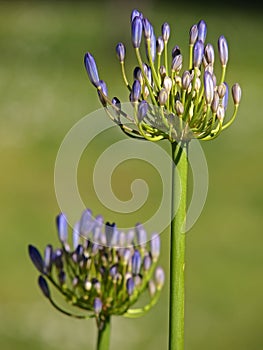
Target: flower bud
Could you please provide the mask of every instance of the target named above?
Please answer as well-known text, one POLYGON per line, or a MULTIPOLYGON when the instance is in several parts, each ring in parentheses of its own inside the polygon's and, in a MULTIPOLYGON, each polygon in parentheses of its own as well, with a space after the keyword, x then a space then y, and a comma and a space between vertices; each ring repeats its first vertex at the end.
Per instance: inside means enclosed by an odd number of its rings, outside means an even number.
POLYGON ((52 264, 52 260, 53 250, 52 245, 47 245, 44 252, 44 270, 46 274, 49 274, 51 272, 52 264))
POLYGON ((224 84, 226 88, 225 93, 222 99, 222 104, 224 108, 225 111, 227 108, 228 102, 229 90, 228 85, 229 84, 225 83, 224 84))
POLYGON ((44 277, 43 276, 39 276, 38 281, 39 286, 41 290, 46 298, 50 299, 50 291, 47 283, 44 277))
POLYGON ((124 44, 120 42, 120 43, 117 44, 116 49, 117 56, 120 62, 123 62, 125 58, 125 52, 126 52, 124 44))
POLYGON ((220 62, 221 62, 222 66, 226 66, 228 61, 228 45, 226 40, 224 36, 223 35, 219 38, 218 42, 218 46, 220 62))
POLYGON ((232 88, 232 94, 233 100, 235 105, 239 105, 241 98, 241 89, 239 84, 237 83, 235 83, 232 88))
POLYGON ((178 54, 180 55, 176 55, 173 59, 172 61, 171 70, 174 72, 178 72, 182 68, 182 64, 183 58, 181 54, 178 54))
POLYGON ((213 113, 216 113, 219 105, 219 96, 217 92, 215 90, 213 100, 211 104, 211 109, 213 113))
POLYGON ((154 233, 152 236, 150 243, 150 247, 151 255, 153 259, 153 262, 156 262, 158 260, 160 253, 160 247, 161 243, 160 241, 160 237, 158 233, 154 233))
POLYGON ((107 100, 104 98, 108 96, 108 92, 106 83, 102 80, 100 80, 97 87, 98 91, 98 94, 100 101, 105 108, 107 104, 107 100))
POLYGON ((152 280, 151 279, 148 283, 148 290, 151 298, 155 295, 156 291, 156 287, 154 281, 152 280))
POLYGON ((197 39, 198 35, 198 28, 196 24, 194 25, 190 28, 189 39, 189 43, 190 45, 194 45, 197 39))
POLYGON ((198 40, 202 41, 204 43, 206 38, 207 30, 207 26, 204 20, 200 20, 198 24, 197 23, 198 33, 198 40))
POLYGON ((142 224, 138 223, 135 228, 136 229, 136 233, 138 245, 143 246, 144 246, 147 241, 147 234, 142 224))
POLYGON ((179 45, 178 47, 177 45, 173 47, 172 52, 172 58, 173 58, 181 54, 181 49, 180 51, 179 45))
POLYGON ((142 19, 139 17, 137 16, 133 19, 132 24, 132 43, 134 48, 139 48, 141 43, 142 31, 142 19))
POLYGON ((72 235, 73 248, 76 249, 79 243, 79 234, 80 236, 79 231, 80 223, 78 222, 74 225, 72 235))
POLYGON ((131 296, 134 290, 135 286, 135 285, 134 281, 132 277, 131 277, 127 279, 126 285, 126 289, 129 296, 131 296))
POLYGON ((134 18, 137 16, 141 18, 142 18, 142 13, 141 13, 136 9, 134 9, 131 14, 131 22, 133 22, 134 18))
POLYGON ((164 42, 162 37, 160 37, 162 36, 158 37, 157 42, 157 54, 159 54, 159 55, 163 52, 164 48, 164 42))
POLYGON ((155 271, 155 279, 157 290, 159 290, 163 287, 165 279, 165 277, 163 269, 161 267, 157 267, 155 271))
POLYGON ((134 84, 133 82, 130 98, 131 96, 131 102, 138 102, 139 98, 140 100, 141 92, 141 85, 139 81, 138 80, 134 80, 134 84))
POLYGON ((63 243, 64 243, 67 241, 68 235, 68 228, 66 215, 62 213, 60 213, 56 218, 57 229, 58 231, 59 240, 63 243))
POLYGON ((141 265, 141 259, 140 252, 137 250, 135 250, 133 255, 132 258, 132 271, 133 275, 135 275, 139 274, 141 265))
POLYGON ((84 57, 84 63, 90 80, 93 85, 96 86, 99 82, 99 77, 95 60, 93 56, 88 52, 87 52, 84 57))
POLYGON ((138 108, 138 112, 137 116, 140 123, 146 115, 148 111, 148 103, 144 100, 142 100, 139 104, 138 108))
POLYGON ((172 79, 170 77, 166 76, 163 81, 163 86, 167 92, 169 94, 172 88, 172 79))
POLYGON ((162 88, 159 93, 158 98, 159 103, 161 106, 165 105, 168 99, 168 95, 166 89, 162 88))
POLYGON ((223 83, 222 83, 218 86, 217 90, 219 97, 219 98, 223 98, 226 92, 226 85, 223 83))
POLYGON ((102 310, 102 302, 100 298, 96 297, 94 300, 93 306, 95 314, 98 315, 102 310))
POLYGON ((223 106, 221 105, 220 104, 217 110, 217 115, 218 119, 222 122, 224 118, 225 114, 225 110, 223 106))
POLYGON ((206 102, 210 106, 213 100, 214 92, 214 84, 212 76, 208 71, 205 71, 204 76, 204 91, 206 102))
POLYGON ((213 66, 215 58, 215 55, 213 46, 211 44, 207 44, 205 47, 205 56, 208 64, 211 64, 213 66))
POLYGON ((143 260, 143 268, 145 271, 149 271, 150 268, 152 264, 152 260, 150 256, 151 255, 146 255, 143 260))
POLYGON ((165 22, 162 26, 162 37, 164 42, 167 42, 169 40, 170 34, 170 28, 169 24, 165 22))
POLYGON ((187 90, 189 86, 192 79, 189 71, 184 71, 183 75, 182 76, 182 88, 185 90, 187 90))
POLYGON ((44 263, 42 258, 37 248, 31 245, 28 246, 29 255, 31 259, 31 260, 39 272, 42 273, 44 272, 44 263))
POLYGON ((196 42, 194 46, 193 55, 194 68, 195 67, 199 68, 202 62, 204 51, 204 45, 202 41, 200 40, 196 41, 196 42))
POLYGON ((163 79, 166 75, 166 70, 165 66, 161 65, 163 66, 160 66, 160 67, 159 71, 161 76, 163 79))
POLYGON ((182 116, 184 112, 184 107, 181 101, 179 100, 178 99, 175 103, 175 109, 178 116, 182 116))
POLYGON ((142 23, 143 23, 143 27, 144 35, 146 39, 150 39, 152 34, 153 29, 151 24, 147 18, 143 18, 142 23))

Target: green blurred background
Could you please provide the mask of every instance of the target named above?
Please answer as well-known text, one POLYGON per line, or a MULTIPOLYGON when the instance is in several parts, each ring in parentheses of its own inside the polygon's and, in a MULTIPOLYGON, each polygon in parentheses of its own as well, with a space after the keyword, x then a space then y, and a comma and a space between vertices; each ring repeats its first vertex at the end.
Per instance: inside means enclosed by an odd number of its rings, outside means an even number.
MULTIPOLYGON (((65 134, 82 117, 100 107, 95 90, 88 81, 83 64, 83 55, 88 49, 95 55, 102 76, 110 88, 110 93, 124 99, 128 97, 122 83, 118 62, 115 56, 115 45, 119 40, 127 43, 131 65, 135 64, 129 37, 129 21, 131 9, 138 6, 155 25, 156 33, 164 21, 170 22, 172 30, 172 41, 186 51, 189 27, 202 18, 208 23, 208 41, 216 45, 217 38, 224 33, 230 44, 230 61, 227 80, 231 86, 237 80, 243 88, 243 98, 237 122, 212 143, 202 143, 208 162, 210 180, 208 197, 203 213, 187 237, 186 290, 186 349, 241 350, 262 350, 263 336, 262 222, 263 196, 262 189, 262 129, 263 125, 261 109, 263 44, 262 39, 262 12, 243 10, 235 7, 200 5, 181 4, 146 1, 141 6, 139 2, 106 1, 102 2, 0 2, 0 142, 1 164, 0 178, 1 208, 0 262, 1 276, 0 299, 0 348, 5 350, 22 349, 94 349, 96 329, 93 321, 81 321, 69 319, 53 310, 43 298, 36 284, 37 274, 27 255, 27 244, 32 243, 43 249, 46 242, 57 243, 54 220, 58 210, 53 183, 53 171, 57 152, 65 134)), ((167 349, 168 329, 168 291, 167 284, 159 304, 146 316, 138 320, 113 319, 112 349, 167 349)), ((112 216, 97 199, 92 184, 92 167, 88 166, 90 161, 94 161, 105 145, 102 141, 92 144, 80 163, 79 184, 86 205, 112 221, 112 216)), ((121 199, 128 200, 130 195, 131 168, 128 164, 115 174, 114 188, 121 199)), ((158 204, 159 194, 158 177, 147 166, 142 172, 153 191, 152 201, 158 204)), ((162 263, 168 276, 169 230, 162 234, 162 263)), ((141 166, 133 164, 136 179, 140 175, 141 166)), ((115 130, 112 140, 124 137, 115 130)), ((125 220, 120 216, 120 225, 125 220)))

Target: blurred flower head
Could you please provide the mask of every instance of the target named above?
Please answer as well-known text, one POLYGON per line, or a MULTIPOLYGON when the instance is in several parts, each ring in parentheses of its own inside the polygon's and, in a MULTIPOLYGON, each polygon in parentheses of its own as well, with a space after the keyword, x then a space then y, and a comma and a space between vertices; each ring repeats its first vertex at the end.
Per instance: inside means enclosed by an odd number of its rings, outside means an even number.
POLYGON ((142 225, 138 224, 131 230, 126 233, 118 230, 117 226, 108 222, 104 223, 102 216, 92 217, 92 212, 88 209, 83 212, 80 221, 75 225, 69 240, 67 219, 64 213, 59 214, 56 219, 60 247, 56 248, 49 244, 45 248, 42 256, 34 245, 29 245, 29 253, 31 260, 40 274, 38 281, 41 290, 55 308, 67 315, 79 318, 85 318, 96 317, 98 327, 103 327, 105 320, 113 315, 121 315, 133 317, 142 315, 156 303, 164 283, 164 270, 157 264, 160 252, 160 235, 154 232, 148 242, 146 231, 142 225), (51 294, 50 285, 57 289, 69 305, 84 310, 85 315, 74 314, 70 311, 62 309, 54 300, 51 294), (148 290, 149 295, 149 302, 146 306, 139 309, 132 309, 131 306, 136 303, 142 293, 148 290))
POLYGON ((194 137, 203 140, 210 140, 216 137, 225 129, 231 125, 236 116, 241 97, 241 88, 237 83, 232 86, 232 95, 234 103, 231 117, 227 116, 229 90, 225 78, 228 59, 228 46, 226 38, 222 35, 218 40, 218 56, 222 71, 218 74, 215 73, 215 50, 211 44, 205 42, 207 34, 207 26, 205 21, 201 20, 190 28, 188 62, 186 62, 185 56, 177 45, 168 51, 168 45, 170 38, 170 27, 168 23, 164 23, 161 28, 160 35, 156 36, 154 28, 149 20, 138 10, 133 10, 131 17, 131 40, 138 61, 133 71, 133 81, 128 81, 125 67, 126 51, 124 43, 118 43, 116 47, 117 57, 120 63, 124 83, 129 91, 129 99, 133 107, 132 115, 125 111, 117 97, 109 97, 106 83, 100 79, 94 57, 89 52, 85 54, 84 61, 89 78, 98 91, 99 98, 108 115, 122 130, 126 134, 133 137, 156 141, 163 139, 167 139, 171 142, 187 141, 194 137), (141 52, 144 46, 145 56, 141 52))

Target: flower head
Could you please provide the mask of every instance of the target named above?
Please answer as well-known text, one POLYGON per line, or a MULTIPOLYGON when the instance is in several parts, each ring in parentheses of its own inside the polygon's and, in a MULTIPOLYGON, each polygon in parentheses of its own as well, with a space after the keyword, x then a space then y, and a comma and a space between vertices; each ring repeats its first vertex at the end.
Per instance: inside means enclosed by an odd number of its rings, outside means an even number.
POLYGON ((104 320, 112 315, 121 315, 134 317, 134 313, 138 316, 142 315, 157 302, 164 280, 164 271, 157 263, 160 251, 160 238, 157 233, 153 234, 147 243, 147 234, 142 224, 137 224, 134 230, 130 230, 126 233, 119 231, 115 223, 103 222, 102 216, 93 217, 91 210, 87 209, 83 213, 79 221, 73 228, 71 243, 68 238, 68 228, 66 216, 62 213, 57 216, 57 226, 60 248, 53 248, 50 244, 45 247, 43 258, 36 247, 29 245, 29 255, 40 275, 37 281, 42 292, 55 308, 65 314, 79 318, 86 318, 95 317, 99 326, 103 326, 104 320), (59 307, 53 299, 49 284, 53 285, 69 304, 85 311, 85 315, 74 314, 59 307), (139 310, 130 308, 147 289, 150 291, 150 303, 139 310))
POLYGON ((168 23, 164 23, 156 40, 154 28, 148 19, 138 10, 133 10, 131 16, 131 39, 138 63, 136 67, 133 82, 129 82, 127 78, 124 64, 125 52, 125 45, 119 43, 116 48, 117 56, 121 64, 123 80, 130 92, 130 101, 134 109, 134 115, 127 114, 121 106, 110 99, 101 85, 94 59, 88 52, 85 57, 85 63, 88 75, 92 83, 99 91, 99 97, 106 111, 112 120, 121 127, 122 131, 130 136, 155 141, 167 139, 171 142, 189 141, 193 137, 204 140, 210 140, 216 137, 234 121, 239 106, 241 95, 241 87, 236 83, 231 90, 234 103, 234 109, 231 118, 226 116, 226 105, 228 93, 223 96, 217 92, 221 84, 225 82, 226 69, 228 61, 228 43, 222 34, 218 40, 218 54, 222 69, 220 77, 216 77, 214 70, 215 54, 212 44, 205 42, 207 34, 207 24, 203 19, 192 26, 189 35, 189 59, 187 67, 185 57, 177 45, 172 49, 171 55, 168 54, 168 43, 170 39, 170 27, 168 23), (144 62, 141 53, 142 43, 144 39, 147 61, 144 62))

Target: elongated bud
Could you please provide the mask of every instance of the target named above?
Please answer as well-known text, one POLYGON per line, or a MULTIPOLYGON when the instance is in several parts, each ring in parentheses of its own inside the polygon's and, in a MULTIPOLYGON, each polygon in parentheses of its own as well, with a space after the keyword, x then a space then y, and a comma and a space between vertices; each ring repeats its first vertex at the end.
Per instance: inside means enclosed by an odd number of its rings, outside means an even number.
POLYGON ((178 47, 177 45, 173 47, 172 52, 172 58, 176 57, 176 56, 181 54, 181 49, 180 51, 179 45, 178 47))
POLYGON ((220 62, 221 62, 222 66, 226 66, 228 61, 228 45, 226 40, 224 36, 223 35, 219 38, 218 42, 218 46, 220 62))
POLYGON ((60 213, 56 218, 57 229, 58 231, 59 240, 63 243, 64 243, 67 241, 68 235, 68 227, 66 215, 62 213, 60 213))
POLYGON ((47 283, 44 277, 43 276, 39 276, 38 281, 39 286, 41 290, 46 298, 50 299, 50 291, 47 283))
POLYGON ((139 103, 138 110, 138 119, 140 123, 146 115, 148 111, 148 103, 144 100, 143 100, 139 103))
POLYGON ((158 260, 160 253, 160 247, 161 243, 160 241, 160 237, 158 233, 154 233, 152 236, 150 243, 151 255, 153 259, 153 262, 156 262, 158 260))
POLYGON ((95 86, 98 84, 100 79, 99 78, 98 72, 95 60, 93 56, 88 52, 87 52, 84 57, 84 62, 88 76, 92 84, 95 86))
POLYGON ((135 67, 133 73, 133 75, 134 79, 139 81, 142 86, 143 84, 143 75, 141 70, 140 67, 135 67))
POLYGON ((182 76, 182 88, 185 90, 187 90, 191 82, 191 76, 189 71, 184 71, 184 72, 182 76))
POLYGON ((226 83, 224 83, 225 87, 226 87, 224 96, 223 96, 222 100, 222 104, 224 108, 225 111, 227 108, 228 103, 229 91, 228 84, 226 83))
POLYGON ((213 113, 216 113, 219 105, 219 96, 217 92, 215 90, 213 100, 211 105, 211 109, 213 113))
POLYGON ((142 24, 143 22, 143 27, 144 35, 146 39, 150 39, 152 34, 153 29, 151 24, 147 18, 143 18, 142 24))
POLYGON ((44 252, 44 269, 46 274, 49 274, 51 272, 52 264, 52 260, 53 250, 52 245, 47 245, 44 252))
POLYGON ((161 106, 165 105, 168 99, 168 95, 166 89, 162 88, 159 93, 158 98, 159 103, 161 106))
POLYGON ((82 214, 80 221, 79 228, 79 232, 80 236, 85 237, 87 237, 92 228, 93 224, 92 223, 92 213, 90 209, 85 209, 82 214))
POLYGON ((222 83, 218 86, 217 90, 219 97, 219 98, 223 98, 226 92, 226 85, 223 83, 222 83))
POLYGON ((235 83, 232 88, 232 94, 233 100, 235 105, 239 105, 241 98, 241 88, 239 84, 237 83, 235 83))
POLYGON ((150 256, 151 255, 146 255, 143 260, 143 268, 145 271, 149 271, 150 268, 152 264, 152 260, 150 256))
POLYGON ((197 40, 199 41, 196 41, 195 46, 194 44, 193 57, 194 67, 195 67, 199 68, 202 62, 204 53, 204 44, 201 40, 197 40))
POLYGON ((141 43, 142 33, 142 21, 140 17, 137 16, 133 19, 132 24, 132 43, 134 48, 139 48, 141 43))
POLYGON ((140 100, 141 92, 141 85, 139 81, 137 80, 135 80, 132 86, 131 95, 130 94, 131 100, 131 102, 138 102, 139 98, 140 100))
POLYGON ((215 55, 213 46, 211 44, 207 44, 205 47, 205 56, 208 64, 211 64, 213 66, 215 58, 215 55))
POLYGON ((152 32, 150 40, 150 48, 152 61, 154 62, 156 57, 156 38, 153 31, 152 32))
POLYGON ((189 39, 189 43, 190 45, 194 45, 197 39, 198 35, 198 28, 196 24, 195 24, 190 28, 189 39))
POLYGON ((200 40, 204 43, 206 38, 207 30, 207 26, 205 21, 204 20, 200 20, 197 26, 198 30, 198 40, 200 40))
POLYGON ((181 54, 178 55, 177 55, 173 58, 172 62, 171 69, 173 72, 179 72, 182 67, 183 58, 181 54))
POLYGON ((106 83, 102 80, 100 80, 97 87, 98 91, 98 94, 100 101, 105 108, 107 104, 107 101, 105 97, 109 96, 108 95, 108 91, 106 83))
POLYGON ((221 105, 220 104, 217 110, 217 118, 222 122, 224 118, 225 114, 225 110, 223 106, 221 105))
POLYGON ((169 24, 165 22, 162 26, 162 37, 164 42, 167 42, 169 40, 170 34, 170 28, 169 24))
POLYGON ((157 290, 159 290, 163 287, 165 279, 165 275, 163 269, 161 267, 157 267, 155 271, 155 279, 157 290))
POLYGON ((161 76, 163 79, 166 75, 166 70, 165 66, 161 65, 163 66, 160 66, 160 67, 159 71, 161 76))
POLYGON ((131 277, 127 279, 126 285, 126 289, 129 296, 131 296, 133 293, 135 286, 135 285, 134 281, 132 277, 131 277))
POLYGON ((102 310, 102 302, 100 298, 96 297, 94 300, 93 306, 95 314, 98 315, 102 310))
POLYGON ((137 241, 139 246, 144 246, 147 241, 147 235, 146 230, 145 230, 143 225, 139 223, 137 223, 135 228, 136 230, 137 241))
POLYGON ((120 62, 123 62, 125 58, 125 54, 126 52, 124 44, 120 42, 120 43, 117 44, 116 49, 116 53, 118 58, 120 62))
POLYGON ((133 255, 132 258, 132 273, 135 275, 139 274, 141 265, 141 259, 140 252, 137 250, 135 250, 133 255))
POLYGON ((169 94, 172 88, 172 79, 170 77, 166 76, 163 81, 163 86, 166 90, 168 94, 169 94))
POLYGON ((204 76, 204 90, 206 102, 210 106, 213 100, 214 92, 214 84, 212 76, 208 71, 205 71, 204 76))
POLYGON ((39 272, 43 273, 44 271, 44 263, 42 258, 37 248, 31 245, 29 245, 28 248, 29 255, 31 259, 31 260, 39 272))
POLYGON ((148 284, 148 290, 151 298, 155 295, 156 291, 156 287, 154 281, 152 280, 150 280, 148 284))
POLYGON ((120 116, 121 107, 121 103, 119 99, 117 97, 113 97, 111 103, 112 101, 112 106, 113 104, 116 108, 113 109, 115 116, 118 117, 120 116))
POLYGON ((183 115, 184 111, 184 107, 181 101, 179 100, 178 99, 175 103, 175 108, 176 112, 179 117, 183 115))
POLYGON ((162 37, 160 35, 157 40, 157 54, 160 54, 158 55, 162 54, 162 53, 164 49, 164 42, 162 37))

